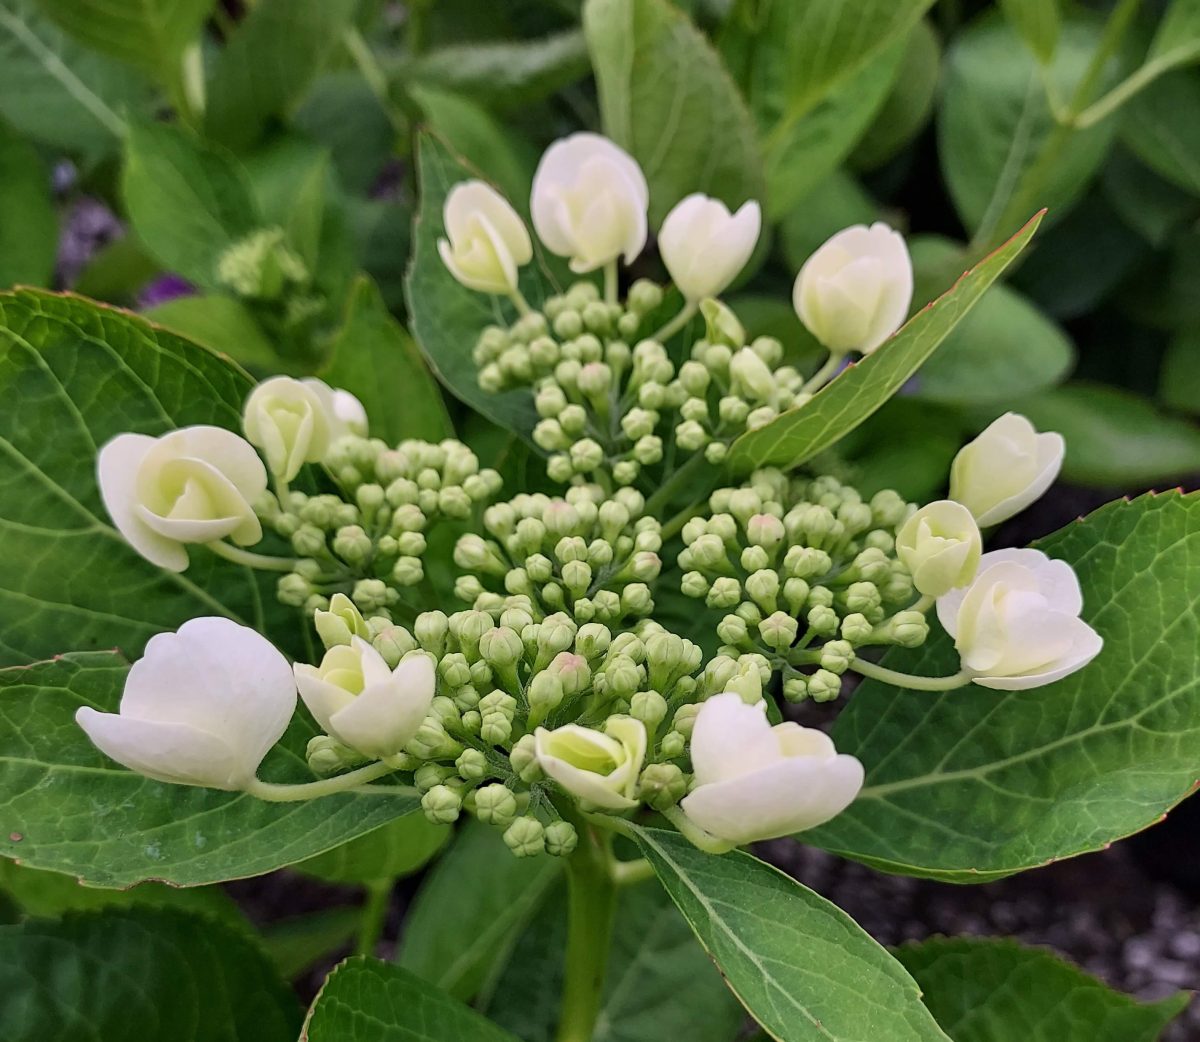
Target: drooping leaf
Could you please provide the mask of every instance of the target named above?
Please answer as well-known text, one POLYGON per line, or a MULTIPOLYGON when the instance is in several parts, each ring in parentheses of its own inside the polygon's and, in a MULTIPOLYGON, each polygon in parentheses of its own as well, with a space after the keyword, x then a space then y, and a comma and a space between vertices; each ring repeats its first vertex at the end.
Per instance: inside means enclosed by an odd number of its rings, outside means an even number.
POLYGON ((32 145, 20 137, 4 124, 0 123, 0 209, 0 289, 17 284, 48 284, 53 277, 58 245, 58 221, 51 196, 50 172, 32 145))
POLYGON ((309 1042, 407 1042, 517 1042, 516 1038, 460 1002, 401 967, 372 959, 357 957, 344 961, 327 979, 308 1014, 302 1037, 309 1042))
MULTIPOLYGON (((420 135, 418 151, 420 206, 414 222, 412 259, 405 285, 412 332, 437 376, 454 395, 501 427, 527 436, 537 419, 528 390, 489 394, 480 389, 472 353, 481 331, 489 324, 509 325, 516 317, 512 305, 465 288, 453 278, 438 255, 437 240, 444 237, 443 212, 445 197, 456 183, 478 176, 431 134, 420 135)), ((535 309, 550 293, 557 291, 544 273, 537 256, 521 272, 521 290, 535 309)))
POLYGON ((731 207, 750 199, 762 199, 764 186, 762 163, 752 118, 718 55, 684 15, 664 0, 587 0, 584 9, 584 26, 596 75, 604 132, 638 160, 650 186, 650 220, 655 228, 679 199, 698 191, 721 199, 731 207))
POLYGON ((164 266, 209 289, 217 286, 217 264, 224 251, 261 225, 243 170, 233 158, 220 149, 201 142, 166 124, 140 123, 130 127, 122 188, 125 204, 137 236, 164 266))
POLYGON ((154 96, 150 85, 140 74, 105 56, 81 47, 38 13, 32 0, 1 0, 0 5, 0 114, 25 136, 54 147, 95 157, 115 151, 125 130, 125 116, 148 114, 154 96))
POLYGON ((942 1027, 958 1042, 1011 1042, 1017 1038, 1033 1042, 1156 1042, 1164 1028, 1188 1003, 1184 993, 1146 1005, 1114 990, 1043 949, 1022 946, 1009 940, 973 938, 936 939, 898 948, 894 953, 924 991, 924 1000, 942 1027))
POLYGON ((390 822, 349 842, 295 865, 294 869, 330 882, 341 883, 365 883, 402 877, 417 871, 430 861, 449 840, 452 831, 448 826, 433 824, 422 813, 412 813, 390 822))
POLYGON ((0 415, 0 525, 5 551, 0 557, 0 662, 30 662, 66 651, 116 647, 135 658, 148 638, 198 615, 226 615, 259 628, 286 650, 296 651, 299 629, 294 611, 277 603, 274 579, 231 564, 198 547, 185 573, 166 572, 144 561, 112 527, 98 491, 94 468, 98 448, 121 431, 158 435, 179 426, 205 423, 239 430, 242 402, 251 385, 245 374, 226 359, 157 328, 140 317, 76 297, 37 291, 0 294, 0 386, 6 405, 0 415))
POLYGON ((241 150, 255 143, 272 117, 286 114, 301 101, 305 92, 343 42, 343 33, 351 21, 358 0, 259 0, 249 11, 214 62, 208 85, 205 129, 211 137, 232 148, 241 150))
POLYGON ((505 955, 563 867, 560 859, 548 857, 518 859, 511 855, 496 829, 473 820, 464 827, 424 881, 412 906, 395 960, 401 966, 459 999, 468 999, 503 965, 505 955))
MULTIPOLYGON (((1200 652, 1200 577, 1193 565, 1200 542, 1200 496, 1172 493, 1112 503, 1037 544, 1046 554, 1072 564, 1082 585, 1085 618, 1105 640, 1104 650, 1087 668, 1051 685, 1026 691, 996 692, 974 687, 943 693, 910 692, 872 681, 860 685, 832 732, 839 751, 858 756, 867 768, 867 783, 856 801, 833 821, 805 834, 806 841, 889 871, 959 882, 982 882, 1096 849, 1150 825, 1193 790, 1200 751, 1200 707, 1193 690, 1200 652)), ((889 667, 933 677, 955 672, 959 662, 949 640, 937 632, 921 651, 886 656, 889 667)))
POLYGON ((920 1000, 920 990, 901 965, 833 904, 749 854, 737 851, 719 857, 700 851, 676 832, 637 827, 633 832, 640 849, 739 999, 772 1037, 783 1042, 856 1042, 867 1039, 886 1039, 890 1042, 949 1042, 920 1000))
POLYGON ((141 908, 70 916, 61 921, 31 920, 16 926, 0 927, 0 988, 6 1000, 0 1005, 0 1036, 8 1042, 45 1042, 81 1038, 102 1039, 106 1042, 143 1042, 150 1038, 184 1042, 293 1042, 302 1016, 296 999, 253 941, 219 922, 166 910, 141 908))
POLYGON ((795 466, 830 446, 886 402, 937 348, 979 298, 1028 243, 1042 218, 1039 213, 1005 244, 961 277, 950 290, 915 314, 891 339, 859 363, 850 366, 803 406, 789 411, 762 427, 741 436, 732 444, 728 465, 741 472, 767 465, 795 466))
MULTIPOLYGON (((159 783, 120 767, 97 750, 74 721, 75 711, 83 705, 115 713, 128 667, 116 654, 99 652, 61 657, 51 662, 0 670, 0 779, 7 794, 0 853, 34 867, 72 874, 95 886, 121 887, 153 878, 189 887, 264 873, 320 854, 416 809, 415 796, 343 795, 296 803, 268 803, 241 793, 159 783)), ((281 742, 266 759, 259 775, 268 781, 301 782, 313 780, 305 758, 306 743, 317 733, 302 712, 297 714, 281 742)))
POLYGON ((329 360, 321 375, 331 385, 349 390, 362 401, 370 418, 372 435, 394 444, 405 438, 418 438, 435 442, 454 434, 442 394, 415 342, 384 306, 375 282, 365 275, 358 278, 351 293, 345 321, 333 340, 329 360))

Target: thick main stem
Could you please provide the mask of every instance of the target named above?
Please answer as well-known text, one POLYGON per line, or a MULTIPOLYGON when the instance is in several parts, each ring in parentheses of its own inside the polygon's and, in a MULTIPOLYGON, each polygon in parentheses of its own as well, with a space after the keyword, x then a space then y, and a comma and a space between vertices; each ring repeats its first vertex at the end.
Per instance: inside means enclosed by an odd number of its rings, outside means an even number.
POLYGON ((568 931, 566 953, 566 970, 562 996, 561 1013, 556 1042, 590 1042, 601 1003, 615 907, 616 887, 609 871, 609 846, 612 837, 582 824, 579 845, 567 862, 568 900, 568 931))

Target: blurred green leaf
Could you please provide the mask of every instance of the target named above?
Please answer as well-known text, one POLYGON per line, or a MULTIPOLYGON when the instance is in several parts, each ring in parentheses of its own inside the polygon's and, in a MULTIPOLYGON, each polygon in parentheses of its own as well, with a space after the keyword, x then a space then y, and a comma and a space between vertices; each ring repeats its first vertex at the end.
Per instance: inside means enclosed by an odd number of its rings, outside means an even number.
POLYGON ((1052 60, 1062 29, 1062 16, 1059 6, 1059 0, 999 0, 1002 11, 1017 33, 1032 51, 1040 63, 1047 64, 1052 60))
POLYGON ((325 73, 316 79, 294 115, 292 122, 300 130, 328 150, 342 188, 351 194, 366 195, 375 184, 395 151, 396 131, 388 112, 360 74, 356 71, 340 70, 325 73))
POLYGON ((151 86, 141 75, 114 60, 83 48, 38 13, 32 0, 0 0, 0 114, 23 134, 36 141, 71 152, 97 156, 115 151, 125 130, 125 117, 149 114, 154 96, 151 86))
POLYGON ((262 224, 284 228, 289 245, 297 252, 311 271, 315 269, 319 256, 330 176, 330 156, 325 149, 302 138, 289 136, 275 139, 268 145, 247 156, 241 163, 251 189, 262 224))
POLYGON ((1200 121, 1193 117, 1200 108, 1200 69, 1180 69, 1158 79, 1123 108, 1120 124, 1122 142, 1144 163, 1161 176, 1194 195, 1200 195, 1200 121))
POLYGON ((518 860, 509 852, 496 829, 471 818, 427 876, 412 905, 396 956, 397 964, 460 999, 470 999, 491 975, 500 971, 518 935, 546 895, 548 888, 562 870, 562 861, 546 855, 518 860))
POLYGON ((1071 96, 1098 45, 1100 28, 1091 18, 1067 19, 1052 63, 1044 72, 1009 24, 993 12, 973 21, 953 38, 947 49, 941 108, 938 117, 939 158, 949 191, 959 215, 979 243, 989 240, 1030 209, 1044 206, 1057 221, 1081 195, 1101 165, 1115 130, 1112 120, 1085 131, 1063 132, 1049 109, 1043 77, 1048 77, 1061 96, 1071 96))
POLYGON ((1124 147, 1118 147, 1111 152, 1103 172, 1103 187, 1105 195, 1122 220, 1155 247, 1163 247, 1176 229, 1200 214, 1200 199, 1151 171, 1124 147))
POLYGON ((214 293, 177 297, 147 310, 144 315, 157 325, 195 343, 227 356, 242 365, 254 368, 266 373, 286 368, 272 343, 247 307, 234 297, 214 293))
POLYGON ((1064 480, 1087 485, 1109 486, 1127 489, 1144 488, 1158 482, 1172 481, 1200 469, 1200 430, 1184 421, 1163 415, 1147 400, 1116 388, 1097 384, 1073 383, 1022 402, 1021 410, 1041 430, 1057 430, 1065 437, 1067 449, 1062 474, 1064 480))
POLYGON ((793 467, 831 446, 857 426, 894 395, 936 349, 979 298, 1028 243, 1043 217, 1039 213, 1002 247, 984 259, 940 297, 911 318, 892 338, 866 357, 846 369, 804 405, 784 413, 758 429, 743 434, 732 444, 727 465, 738 473, 769 465, 793 467))
POLYGON ((937 33, 927 19, 918 21, 908 36, 899 69, 890 92, 850 154, 850 165, 859 170, 874 170, 890 160, 922 131, 932 116, 941 69, 941 44, 937 33))
POLYGON ((752 117, 715 50, 683 14, 664 0, 587 0, 584 6, 584 26, 595 72, 605 133, 633 155, 641 164, 650 188, 650 220, 654 228, 682 197, 698 191, 721 199, 732 208, 748 199, 763 199, 763 167, 752 117))
POLYGON ((33 920, 0 929, 0 991, 6 998, 0 1006, 0 1036, 7 1042, 46 1042, 51 1039, 103 1038, 104 1042, 145 1042, 150 1037, 177 1042, 293 1042, 302 1020, 296 999, 254 942, 216 921, 161 909, 137 908, 71 916, 61 922, 33 920))
MULTIPOLYGON (((997 403, 1019 404, 1025 396, 1044 390, 1063 380, 1074 364, 1075 348, 1062 329, 1046 317, 1021 294, 999 282, 988 290, 970 314, 966 315, 914 379, 911 393, 926 400, 958 405, 997 403)), ((963 250, 951 241, 935 236, 922 236, 909 240, 915 274, 914 302, 928 300, 945 281, 944 273, 946 262, 962 263, 963 250)))
POLYGON ((284 980, 293 980, 319 960, 348 945, 355 936, 362 921, 362 912, 356 906, 340 906, 272 922, 263 928, 260 944, 284 980))
POLYGON ((0 289, 17 284, 45 285, 50 283, 54 272, 58 246, 58 219, 51 196, 50 174, 42 158, 31 144, 21 138, 6 125, 0 123, 0 222, 0 289))
POLYGON ((452 829, 447 826, 432 824, 421 811, 394 820, 349 842, 293 866, 295 870, 333 883, 363 883, 395 879, 415 873, 432 859, 451 837, 452 829))
POLYGON ((356 395, 367 409, 373 435, 394 445, 404 438, 419 438, 435 442, 453 436, 454 431, 440 390, 414 341, 386 308, 372 279, 360 275, 351 292, 345 321, 333 339, 329 359, 321 374, 323 379, 356 395))
POLYGON ((296 107, 334 53, 343 47, 343 34, 351 21, 358 0, 257 0, 214 61, 208 85, 205 130, 212 138, 234 149, 245 149, 260 138, 270 118, 288 114, 296 107))
POLYGON ((137 236, 164 266, 209 289, 217 286, 217 264, 222 252, 261 225, 243 169, 229 154, 165 124, 138 123, 130 128, 122 186, 125 205, 137 236))
POLYGON ((1156 1042, 1164 1028, 1183 1010, 1189 999, 1185 992, 1146 1005, 1114 990, 1042 948, 1024 947, 1005 938, 938 938, 897 948, 894 953, 923 990, 924 1000, 940 1024, 958 1042, 1013 1042, 1017 1037, 1028 1042, 1156 1042))
POLYGON ((108 302, 132 303, 141 289, 163 270, 161 266, 131 232, 109 242, 93 254, 72 288, 81 295, 108 302))
MULTIPOLYGON (((1200 329, 1192 328, 1180 332, 1171 340, 1164 358, 1160 376, 1160 396, 1164 403, 1171 407, 1194 416, 1200 416, 1200 329)), ((1200 461, 1195 468, 1200 471, 1200 461)))
POLYGON ((837 169, 804 195, 780 220, 778 231, 780 247, 791 273, 797 273, 812 254, 834 234, 851 225, 870 223, 880 218, 879 206, 853 175, 837 169))
POLYGON ((419 84, 468 95, 491 108, 514 108, 543 100, 564 87, 585 77, 590 69, 586 41, 582 31, 574 29, 535 39, 487 42, 446 46, 421 55, 406 72, 406 77, 419 84))

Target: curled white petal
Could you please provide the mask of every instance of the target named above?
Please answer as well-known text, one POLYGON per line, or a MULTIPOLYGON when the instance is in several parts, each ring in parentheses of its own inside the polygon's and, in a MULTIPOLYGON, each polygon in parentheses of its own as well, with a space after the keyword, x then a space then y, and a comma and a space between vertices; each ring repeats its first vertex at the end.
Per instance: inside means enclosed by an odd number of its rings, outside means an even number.
POLYGON ((439 254, 454 277, 469 288, 492 294, 509 294, 517 289, 518 269, 532 259, 532 244, 525 225, 511 205, 492 187, 481 181, 468 181, 456 185, 447 196, 442 215, 447 237, 438 241, 439 254))
POLYGON ((1020 512, 1041 496, 1059 475, 1065 453, 1065 440, 1056 432, 1038 433, 1026 416, 1010 412, 996 419, 975 439, 960 450, 952 464, 950 497, 969 508, 981 526, 995 525, 1020 512))

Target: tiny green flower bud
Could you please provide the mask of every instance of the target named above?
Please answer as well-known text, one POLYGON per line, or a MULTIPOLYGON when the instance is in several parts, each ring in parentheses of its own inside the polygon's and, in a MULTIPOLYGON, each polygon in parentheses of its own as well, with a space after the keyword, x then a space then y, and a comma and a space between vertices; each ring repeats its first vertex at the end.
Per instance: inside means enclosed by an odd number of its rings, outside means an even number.
POLYGON ((855 646, 866 642, 871 639, 874 629, 867 617, 860 613, 850 613, 841 621, 841 634, 842 638, 855 646))
POLYGON ((545 852, 545 829, 537 819, 529 816, 517 817, 503 833, 504 842, 516 857, 533 856, 545 852))
POLYGON ((825 702, 835 700, 839 696, 841 689, 841 678, 837 674, 825 669, 819 669, 808 678, 807 685, 808 696, 817 702, 825 702))
POLYGON ((821 668, 839 676, 845 673, 855 656, 853 644, 846 640, 835 640, 827 642, 820 650, 820 664, 821 668))
MULTIPOLYGON (((681 581, 681 591, 687 596, 697 598, 704 597, 709 593, 710 584, 703 574, 695 571, 691 571, 684 574, 681 581)), ((725 608, 732 607, 740 597, 740 590, 731 603, 716 605, 715 606, 725 608)))
POLYGON ((553 856, 560 857, 569 856, 576 848, 578 841, 578 835, 574 825, 564 820, 558 820, 546 826, 544 832, 545 848, 547 853, 553 856))
POLYGON ((748 628, 746 622, 736 615, 726 615, 717 626, 717 634, 720 640, 725 644, 736 646, 746 645, 748 641, 748 628))
POLYGON ((640 616, 649 614, 653 610, 654 604, 649 587, 643 583, 631 583, 622 590, 620 596, 620 609, 627 614, 640 616))
POLYGON ((540 389, 535 397, 535 407, 539 416, 545 419, 557 417, 568 404, 566 396, 561 387, 552 383, 544 386, 540 389))
POLYGON ((766 425, 776 418, 779 414, 778 410, 771 406, 762 406, 752 410, 746 417, 745 425, 748 430, 756 430, 766 425))
POLYGON ((767 646, 781 652, 790 647, 795 640, 798 632, 798 620, 784 612, 777 611, 765 618, 759 625, 759 636, 767 646))
POLYGON ((555 335, 562 339, 569 339, 579 336, 583 329, 583 318, 579 311, 573 310, 562 310, 553 321, 553 328, 555 335))
POLYGON ((660 755, 667 759, 674 759, 682 756, 686 748, 686 738, 677 731, 671 731, 666 734, 660 743, 659 749, 660 755))
POLYGON ((429 789, 421 798, 421 806, 428 820, 436 824, 450 824, 458 819, 462 806, 462 798, 458 792, 446 785, 442 784, 429 789))
POLYGON ((729 369, 735 392, 751 400, 764 402, 770 399, 775 387, 774 377, 771 369, 754 350, 743 348, 735 352, 729 364, 729 369))
POLYGON ((649 764, 642 772, 639 778, 638 793, 640 799, 655 810, 664 811, 675 805, 687 793, 687 779, 683 772, 677 765, 666 763, 649 764))
POLYGON ((325 533, 320 529, 312 525, 305 524, 300 526, 291 534, 291 542, 294 552, 301 557, 317 557, 323 554, 326 548, 326 542, 325 533))
POLYGON ((310 769, 319 776, 329 776, 364 762, 364 756, 327 735, 317 735, 308 742, 306 750, 306 757, 310 769))
POLYGON ((341 528, 336 532, 332 546, 334 553, 348 563, 352 564, 361 564, 368 559, 373 548, 372 540, 360 526, 353 525, 341 528))
MULTIPOLYGON (((574 696, 585 690, 591 683, 591 671, 584 656, 567 651, 564 651, 555 656, 545 671, 537 676, 549 676, 557 678, 561 685, 562 696, 574 696)), ((530 697, 531 705, 534 699, 531 692, 530 697)))
POLYGON ((633 312, 626 312, 620 316, 617 322, 617 330, 620 335, 627 339, 631 339, 635 337, 640 329, 641 323, 640 316, 633 312))
POLYGON ((527 784, 531 784, 539 779, 542 775, 536 752, 536 740, 532 734, 525 734, 513 746, 509 754, 509 759, 513 770, 520 779, 527 784))
POLYGON ((622 430, 628 438, 635 441, 641 438, 652 434, 659 419, 659 413, 636 407, 628 411, 621 421, 622 430))
POLYGON ((929 625, 927 620, 923 613, 914 611, 903 611, 896 614, 886 625, 887 632, 892 642, 902 647, 913 648, 921 646, 928 637, 929 625))
POLYGON ((583 473, 593 471, 601 467, 604 461, 604 454, 603 449, 598 442, 589 438, 584 438, 574 443, 569 450, 569 457, 574 473, 583 473))
POLYGON ((769 569, 771 562, 770 553, 762 546, 748 546, 742 551, 739 560, 743 569, 752 572, 769 569))
POLYGON ((578 380, 578 385, 581 392, 590 398, 601 399, 607 396, 612 386, 612 372, 608 365, 602 362, 590 362, 582 367, 578 380))
POLYGON ((417 643, 410 632, 402 626, 392 625, 387 625, 376 634, 371 642, 372 646, 383 658, 389 669, 395 669, 405 655, 418 647, 417 643))
POLYGON ((759 513, 751 516, 746 523, 746 532, 748 541, 753 545, 762 547, 769 551, 774 550, 785 538, 786 533, 783 522, 778 518, 769 514, 759 513))
POLYGON ((816 605, 810 609, 807 615, 807 621, 809 628, 819 635, 827 637, 833 636, 837 632, 839 620, 837 613, 830 607, 822 605, 816 605))
POLYGON ((317 611, 314 616, 315 627, 326 649, 342 645, 349 645, 353 636, 369 639, 371 630, 362 615, 350 599, 340 592, 332 597, 328 610, 317 611))
POLYGON ((511 824, 517 815, 518 804, 514 793, 502 784, 495 783, 479 787, 474 794, 475 812, 480 821, 504 828, 511 824))
POLYGON ((720 609, 729 609, 737 605, 742 600, 742 588, 737 579, 730 577, 719 577, 713 581, 706 598, 707 606, 720 609))
POLYGON ((661 306, 663 299, 663 291, 661 287, 647 279, 638 279, 630 287, 627 299, 628 306, 637 313, 644 315, 661 306))
POLYGON ((786 700, 791 703, 799 703, 808 697, 808 678, 803 676, 792 676, 785 680, 783 686, 783 694, 786 700))
POLYGON ((785 555, 783 565, 784 574, 801 579, 809 580, 823 576, 832 570, 832 561, 828 553, 819 549, 801 546, 791 546, 785 555))
POLYGON ((517 707, 516 698, 498 689, 491 692, 480 700, 478 707, 482 720, 480 736, 486 743, 497 745, 506 742, 510 737, 517 707))
POLYGON ((688 420, 675 426, 675 438, 680 448, 689 452, 693 452, 702 448, 708 443, 709 434, 702 424, 694 420, 688 420))
POLYGON ((666 699, 657 691, 637 691, 630 701, 630 715, 639 720, 646 726, 648 732, 652 734, 667 714, 668 706, 666 699))
POLYGON ((745 582, 745 588, 747 593, 764 612, 770 612, 775 610, 776 602, 780 589, 780 583, 778 575, 773 569, 761 569, 752 573, 745 582))
POLYGON ((637 480, 640 473, 640 464, 633 460, 621 460, 613 465, 613 478, 618 485, 625 486, 631 485, 637 480))
POLYGON ((455 772, 452 768, 437 764, 427 763, 418 767, 414 772, 414 784, 420 793, 425 793, 434 787, 445 782, 454 776, 455 772))
POLYGON ((561 354, 559 346, 550 336, 540 336, 531 341, 529 345, 529 358, 535 371, 544 372, 552 369, 561 359, 561 354))
POLYGON ((631 450, 634 460, 643 466, 651 466, 661 461, 663 454, 662 439, 655 435, 645 435, 636 441, 631 450))
POLYGON ((909 505, 898 493, 890 489, 884 489, 874 495, 870 502, 874 524, 878 527, 888 529, 895 529, 904 521, 909 512, 909 505))
POLYGON ((361 611, 368 613, 373 613, 385 607, 394 600, 396 595, 379 579, 362 579, 357 582, 352 589, 351 598, 361 611))
POLYGON ((475 782, 484 778, 488 772, 488 761, 483 752, 475 749, 467 749, 456 759, 455 764, 460 777, 469 782, 475 782))
POLYGON ((878 588, 874 583, 866 582, 854 582, 845 591, 845 604, 850 611, 867 615, 877 612, 881 605, 882 599, 878 588))
POLYGON ((575 404, 570 404, 563 409, 559 415, 558 420, 562 428, 568 435, 577 436, 582 433, 586 426, 588 416, 582 406, 575 404))
POLYGON ((413 632, 419 645, 425 650, 439 657, 443 654, 444 644, 448 630, 448 620, 445 614, 439 611, 423 612, 415 619, 413 632))
POLYGON ((571 439, 563 430, 558 420, 552 419, 543 419, 536 424, 532 433, 533 440, 538 447, 546 451, 564 451, 570 447, 571 439))
POLYGON ((414 586, 421 582, 424 575, 423 563, 419 557, 404 556, 398 558, 392 567, 392 579, 398 586, 414 586))

